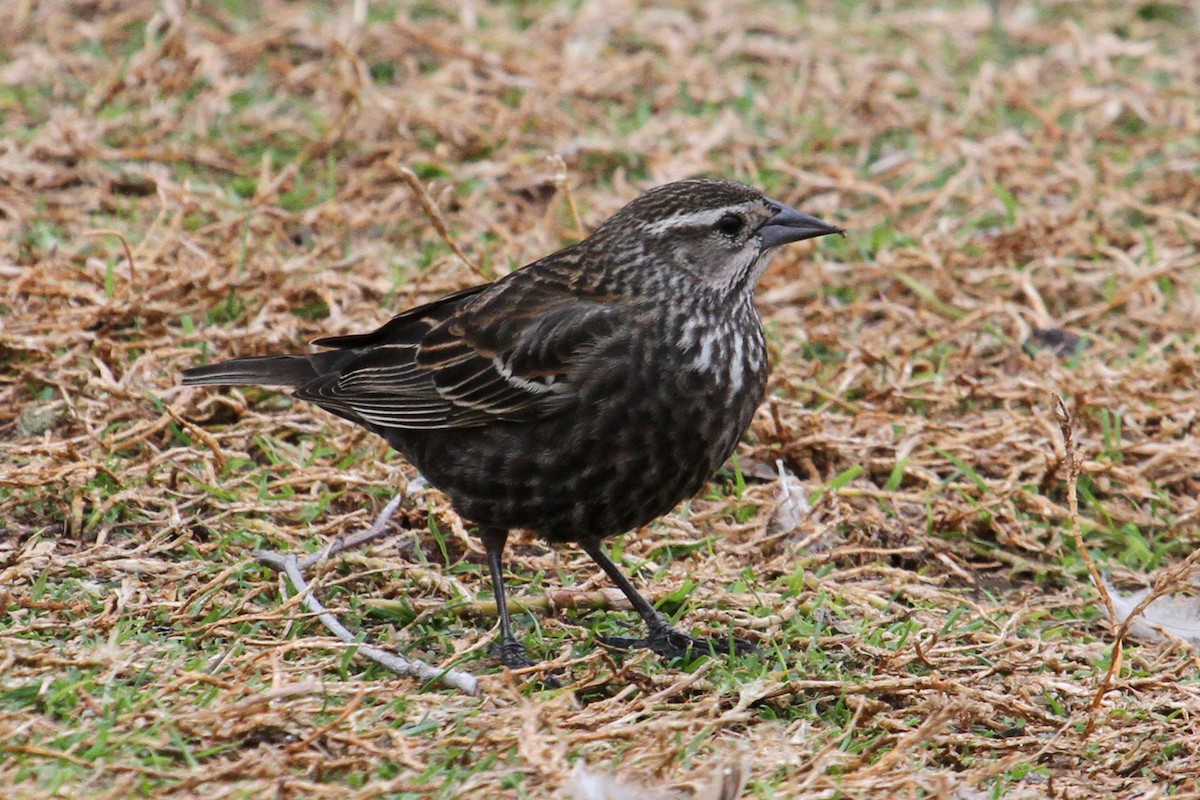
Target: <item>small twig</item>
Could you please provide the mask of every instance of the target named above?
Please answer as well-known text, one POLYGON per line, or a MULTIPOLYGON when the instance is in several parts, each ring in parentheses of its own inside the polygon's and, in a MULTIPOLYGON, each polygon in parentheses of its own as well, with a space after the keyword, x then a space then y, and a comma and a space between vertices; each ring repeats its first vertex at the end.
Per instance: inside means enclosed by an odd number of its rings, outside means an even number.
POLYGON ((325 548, 317 552, 308 555, 298 561, 298 568, 304 570, 330 557, 346 550, 355 548, 375 539, 382 537, 387 531, 387 524, 405 499, 406 493, 400 492, 381 511, 370 528, 348 538, 337 537, 325 548))
MULTIPOLYGON (((1118 647, 1122 646, 1130 628, 1135 620, 1144 613, 1149 606, 1162 597, 1171 593, 1189 577, 1200 557, 1200 550, 1192 552, 1184 561, 1172 568, 1157 580, 1152 588, 1121 622, 1115 633, 1118 647)), ((1120 663, 1119 650, 1111 661, 1105 676, 1093 700, 1090 710, 1094 712, 1103 697, 1111 688, 1112 679, 1120 663)), ((1118 622, 1116 613, 1111 607, 1108 613, 1113 623, 1118 622)), ((1085 735, 1091 731, 1092 719, 1089 720, 1085 735)))
MULTIPOLYGON (((1078 511, 1077 482, 1082 467, 1074 444, 1071 416, 1060 396, 1056 399, 1055 414, 1064 438, 1064 446, 1068 471, 1068 508, 1074 540, 1091 577, 1104 601, 1111 623, 1116 626, 1113 656, 1106 672, 1099 683, 1087 710, 1087 719, 1082 736, 1087 739, 1095 728, 1095 715, 1105 695, 1109 692, 1122 663, 1123 644, 1132 623, 1153 601, 1169 592, 1171 587, 1183 578, 1200 558, 1200 551, 1196 551, 1154 585, 1154 590, 1148 593, 1118 625, 1118 619, 1110 594, 1084 544, 1078 511)), ((970 781, 971 785, 980 785, 983 781, 1004 773, 1017 763, 1037 763, 1044 754, 1050 751, 1056 741, 1077 724, 1078 718, 1072 714, 1045 742, 1034 754, 1020 754, 996 763, 970 781)))
POLYGON ((585 233, 576 202, 568 180, 568 168, 562 156, 556 153, 550 156, 548 160, 554 169, 553 182, 562 189, 575 229, 575 234, 580 237, 584 237, 585 233))
POLYGON ((480 692, 478 680, 469 673, 452 669, 443 670, 416 659, 409 659, 394 653, 358 642, 356 638, 315 596, 303 575, 303 570, 338 552, 363 544, 382 535, 391 516, 403 501, 404 495, 400 494, 391 501, 378 516, 371 528, 347 539, 335 541, 318 553, 307 556, 301 561, 293 554, 262 550, 253 551, 255 558, 261 563, 285 574, 308 610, 315 614, 326 628, 345 643, 356 647, 356 654, 361 655, 400 675, 415 677, 426 683, 439 681, 470 696, 478 696, 480 692))
POLYGON ((441 670, 420 660, 408 659, 397 654, 357 642, 355 637, 312 593, 299 568, 295 555, 258 550, 253 553, 258 561, 285 574, 297 592, 303 595, 305 606, 316 615, 323 625, 342 641, 357 648, 357 653, 370 659, 399 675, 415 677, 425 682, 439 681, 468 695, 479 696, 478 680, 471 674, 453 669, 441 670))
POLYGON ((1063 436, 1068 472, 1067 490, 1068 494, 1068 509, 1073 538, 1091 578, 1101 596, 1111 619, 1116 620, 1115 608, 1102 578, 1086 547, 1082 534, 1078 506, 1077 486, 1082 466, 1081 461, 1077 454, 1073 438, 1072 418, 1062 398, 1056 397, 1055 413, 1063 436))
MULTIPOLYGON (((1115 607, 1100 573, 1090 555, 1083 538, 1078 509, 1077 485, 1081 470, 1081 462, 1076 451, 1073 437, 1072 418, 1061 396, 1056 398, 1055 412, 1063 437, 1068 473, 1067 491, 1068 495, 1068 509, 1073 539, 1090 576, 1106 607, 1108 616, 1113 625, 1117 625, 1115 607)), ((1088 718, 1083 731, 1083 738, 1089 737, 1095 727, 1095 715, 1105 694, 1111 690, 1115 675, 1119 672, 1123 659, 1123 643, 1129 622, 1128 619, 1116 628, 1112 654, 1108 668, 1098 685, 1088 710, 1088 718)))
POLYGON ((411 169, 403 165, 395 164, 397 172, 413 191, 427 216, 442 239, 465 265, 485 280, 491 280, 476 263, 472 261, 458 245, 451 235, 447 223, 418 177, 411 169))
POLYGON ((133 297, 136 280, 136 274, 134 257, 130 246, 126 238, 121 232, 111 229, 84 230, 84 235, 91 236, 114 236, 119 239, 123 246, 124 250, 129 266, 129 280, 126 289, 126 295, 129 299, 133 297))
POLYGON ((227 462, 227 458, 216 438, 203 428, 185 419, 169 405, 165 405, 164 409, 168 416, 178 425, 185 429, 190 434, 200 441, 212 452, 217 464, 218 473, 223 471, 227 462))
MULTIPOLYGON (((915 636, 912 640, 917 661, 926 667, 932 670, 937 668, 926 655, 921 644, 919 636, 915 636)), ((931 644, 936 642, 937 638, 937 632, 935 632, 931 640, 931 644)))

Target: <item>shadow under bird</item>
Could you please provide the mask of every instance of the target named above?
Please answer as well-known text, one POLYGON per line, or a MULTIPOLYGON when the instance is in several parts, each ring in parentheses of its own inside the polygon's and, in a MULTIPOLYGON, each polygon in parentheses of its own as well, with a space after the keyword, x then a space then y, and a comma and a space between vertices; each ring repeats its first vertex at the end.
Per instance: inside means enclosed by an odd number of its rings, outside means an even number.
MULTIPOLYGON (((643 646, 669 657, 728 649, 728 642, 696 639, 676 629, 641 595, 600 546, 604 538, 645 525, 696 493, 732 453, 764 396, 768 367, 764 335, 752 294, 772 250, 787 243, 842 232, 840 228, 789 207, 747 186, 723 180, 697 179, 665 184, 634 199, 583 240, 490 283, 472 287, 401 313, 373 332, 317 339, 314 344, 328 349, 310 354, 242 358, 184 371, 184 385, 275 385, 380 435, 446 495, 462 518, 477 525, 487 557, 500 619, 499 653, 504 664, 514 668, 531 664, 514 633, 507 609, 501 559, 510 528, 528 529, 550 543, 577 543, 624 593, 649 629, 644 639, 620 641, 624 646, 643 646)), ((730 639, 736 650, 753 649, 746 641, 730 639)))

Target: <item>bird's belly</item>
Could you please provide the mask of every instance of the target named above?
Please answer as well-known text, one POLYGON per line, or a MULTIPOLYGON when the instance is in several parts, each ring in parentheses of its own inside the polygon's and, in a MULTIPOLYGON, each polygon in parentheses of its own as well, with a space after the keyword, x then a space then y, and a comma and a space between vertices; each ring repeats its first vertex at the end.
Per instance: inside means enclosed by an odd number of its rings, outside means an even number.
POLYGON ((434 485, 446 492, 462 517, 482 525, 529 529, 551 541, 572 541, 605 537, 644 525, 694 494, 731 454, 762 396, 762 387, 742 387, 737 393, 703 375, 682 374, 665 383, 660 376, 637 371, 593 382, 574 409, 538 422, 499 424, 474 429, 405 433, 401 442, 388 437, 434 485))

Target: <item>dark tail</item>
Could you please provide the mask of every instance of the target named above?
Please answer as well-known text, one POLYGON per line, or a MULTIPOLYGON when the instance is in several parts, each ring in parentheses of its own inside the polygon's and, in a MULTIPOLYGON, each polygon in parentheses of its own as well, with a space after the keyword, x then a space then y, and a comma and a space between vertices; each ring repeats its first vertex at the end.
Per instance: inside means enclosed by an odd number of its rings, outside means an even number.
POLYGON ((241 358, 210 365, 187 369, 182 372, 182 383, 187 386, 204 385, 269 385, 297 387, 315 380, 319 375, 311 356, 300 355, 241 358))

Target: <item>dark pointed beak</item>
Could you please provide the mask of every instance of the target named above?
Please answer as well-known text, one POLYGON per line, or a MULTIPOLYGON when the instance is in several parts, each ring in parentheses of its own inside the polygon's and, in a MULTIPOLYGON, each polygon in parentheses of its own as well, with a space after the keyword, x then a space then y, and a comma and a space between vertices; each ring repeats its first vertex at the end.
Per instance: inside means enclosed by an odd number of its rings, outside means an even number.
POLYGON ((780 210, 764 224, 759 230, 763 251, 785 244, 831 234, 844 234, 844 230, 837 226, 829 224, 815 217, 798 211, 777 201, 771 200, 780 210))

